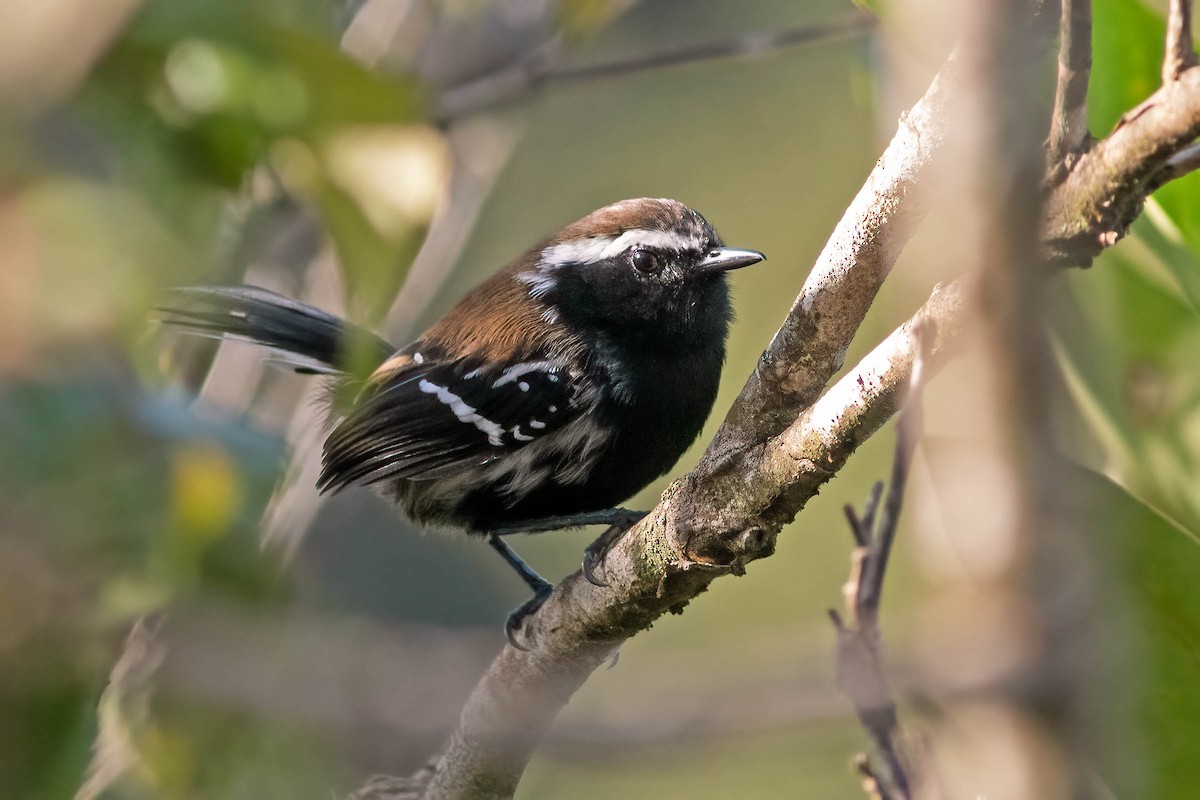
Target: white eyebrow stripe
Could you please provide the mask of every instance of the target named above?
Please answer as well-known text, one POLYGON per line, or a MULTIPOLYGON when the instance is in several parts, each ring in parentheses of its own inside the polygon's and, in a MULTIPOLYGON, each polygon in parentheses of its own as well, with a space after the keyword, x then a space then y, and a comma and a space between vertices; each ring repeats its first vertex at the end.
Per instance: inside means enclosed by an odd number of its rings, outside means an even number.
POLYGON ((540 265, 542 269, 553 268, 569 263, 590 264, 612 258, 633 247, 639 246, 653 249, 674 251, 699 250, 706 244, 696 236, 667 231, 643 229, 630 229, 616 236, 605 236, 587 237, 561 242, 548 246, 542 251, 540 265))

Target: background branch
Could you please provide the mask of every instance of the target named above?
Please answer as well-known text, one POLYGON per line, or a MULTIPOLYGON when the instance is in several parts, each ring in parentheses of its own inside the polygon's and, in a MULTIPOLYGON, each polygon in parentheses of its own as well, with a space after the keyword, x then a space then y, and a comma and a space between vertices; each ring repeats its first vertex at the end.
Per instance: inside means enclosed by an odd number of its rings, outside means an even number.
POLYGON ((1161 87, 1147 100, 1124 116, 1111 134, 1085 153, 1047 199, 1042 224, 1043 253, 1050 262, 1059 266, 1087 266, 1105 248, 1113 245, 1126 234, 1134 219, 1140 214, 1146 197, 1172 174, 1171 159, 1200 136, 1200 70, 1192 68, 1182 73, 1178 79, 1161 87))
POLYGON ((666 48, 640 56, 590 64, 566 65, 555 62, 561 53, 560 42, 552 42, 531 59, 491 74, 443 90, 437 100, 435 119, 443 123, 521 98, 544 87, 615 77, 649 70, 728 58, 755 57, 798 45, 867 33, 875 27, 875 19, 867 13, 856 13, 847 17, 819 24, 705 42, 672 49, 666 48))
MULTIPOLYGON (((834 373, 843 367, 846 351, 880 288, 925 213, 927 204, 921 188, 930 171, 942 163, 948 130, 948 108, 961 89, 962 72, 959 55, 952 55, 934 78, 922 98, 900 117, 898 130, 833 231, 789 313, 732 406, 697 470, 700 475, 735 472, 748 466, 735 463, 734 455, 744 454, 766 438, 775 435, 816 399, 834 373)), ((1022 54, 1035 61, 1048 45, 1047 29, 1052 22, 1040 3, 1034 3, 1027 16, 1028 35, 1022 54)))
POLYGON ((1057 171, 1065 169, 1064 160, 1073 154, 1083 150, 1089 137, 1087 118, 1087 97, 1092 55, 1091 38, 1092 16, 1090 0, 1062 0, 1057 81, 1051 129, 1048 146, 1048 159, 1052 179, 1057 171))
POLYGON ((1167 34, 1162 75, 1163 84, 1168 84, 1178 79, 1184 72, 1197 65, 1197 57, 1193 47, 1192 26, 1192 0, 1170 0, 1167 24, 1167 34))
POLYGON ((909 770, 898 752, 899 731, 894 700, 888 685, 879 626, 879 611, 889 556, 897 531, 907 480, 921 427, 920 392, 922 384, 922 356, 919 350, 913 363, 905 405, 897 424, 896 442, 890 482, 877 529, 875 523, 883 488, 883 483, 876 483, 861 518, 850 504, 844 509, 857 545, 852 552, 850 577, 843 591, 847 614, 845 619, 832 608, 829 613, 837 631, 837 670, 839 686, 852 702, 857 716, 868 735, 876 759, 883 767, 882 771, 867 764, 864 771, 873 779, 875 793, 886 800, 907 800, 911 795, 909 770))
POLYGON ((1178 152, 1167 160, 1166 164, 1156 175, 1150 185, 1151 189, 1155 189, 1164 184, 1182 177, 1200 168, 1200 143, 1193 143, 1178 152))
MULTIPOLYGON (((1091 630, 1078 602, 1063 602, 1069 592, 1086 596, 1086 544, 1079 559, 1065 557, 1076 550, 1080 534, 1068 512, 1069 490, 1053 457, 1055 369, 1046 333, 1047 289, 1054 274, 1042 264, 1037 236, 1046 176, 1041 128, 1028 110, 1036 104, 1037 69, 1020 55, 1023 25, 1012 4, 986 3, 973 8, 963 57, 970 60, 963 101, 955 121, 959 129, 950 180, 941 189, 957 212, 955 233, 942 243, 977 282, 971 287, 969 316, 977 345, 971 352, 975 380, 953 387, 953 403, 971 409, 971 430, 962 439, 974 447, 973 471, 956 484, 957 497, 987 498, 988 523, 969 513, 947 512, 948 528, 976 527, 982 547, 994 547, 999 555, 990 569, 980 574, 957 573, 939 584, 928 601, 929 607, 967 609, 974 602, 996 604, 996 624, 980 631, 977 647, 1019 653, 991 674, 974 700, 1001 722, 964 746, 976 770, 940 773, 949 797, 1002 794, 1024 797, 1083 797, 1087 768, 1079 758, 1080 724, 1089 669, 1079 661, 1091 630), (1022 648, 1004 631, 1011 625, 1021 625, 1022 648)), ((932 729, 932 759, 939 762, 961 737, 969 703, 945 702, 932 729)), ((942 654, 947 671, 967 670, 967 647, 942 654)), ((1093 150, 1088 151, 1063 183, 1070 185, 1093 150)), ((1115 190, 1133 195, 1143 188, 1134 183, 1115 190)))

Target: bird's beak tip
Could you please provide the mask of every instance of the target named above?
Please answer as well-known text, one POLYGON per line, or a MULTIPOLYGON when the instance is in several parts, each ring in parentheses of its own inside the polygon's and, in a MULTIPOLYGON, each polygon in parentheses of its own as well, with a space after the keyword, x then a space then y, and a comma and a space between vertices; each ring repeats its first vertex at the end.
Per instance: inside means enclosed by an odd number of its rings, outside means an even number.
POLYGON ((724 272, 749 266, 766 260, 766 256, 761 252, 754 250, 721 247, 710 250, 699 263, 699 269, 706 272, 724 272))

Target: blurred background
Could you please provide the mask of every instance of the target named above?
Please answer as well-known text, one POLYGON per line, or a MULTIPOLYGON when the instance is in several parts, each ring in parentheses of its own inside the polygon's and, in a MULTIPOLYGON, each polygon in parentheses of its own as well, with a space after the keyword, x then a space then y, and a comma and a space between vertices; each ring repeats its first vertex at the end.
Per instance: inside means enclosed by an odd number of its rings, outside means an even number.
MULTIPOLYGON (((788 308, 833 226, 957 36, 955 16, 940 3, 898 0, 871 26, 851 2, 627 0, 258 0, 46 0, 5 4, 0 37, 0 798, 107 797, 115 798, 342 797, 373 772, 410 773, 437 750, 477 678, 503 643, 502 621, 526 590, 480 541, 419 532, 364 489, 318 500, 312 487, 321 432, 314 380, 265 365, 254 348, 173 335, 151 322, 162 289, 176 284, 252 282, 377 326, 402 345, 476 283, 545 234, 599 206, 630 196, 672 196, 702 211, 731 245, 762 249, 771 260, 733 278, 738 317, 710 435, 788 308), (580 69, 817 26, 837 29, 791 47, 751 38, 754 55, 594 74, 580 69)), ((1097 700, 1087 740, 1097 783, 1114 797, 1193 798, 1200 736, 1200 325, 1200 207, 1195 176, 1161 190, 1127 241, 1056 286, 1054 344, 1069 397, 1057 421, 1064 453, 1087 487, 1093 609, 1101 635, 1078 669, 1097 700)), ((839 603, 851 542, 840 507, 860 501, 891 464, 889 430, 869 441, 780 538, 778 552, 628 643, 616 668, 596 674, 566 709, 525 775, 518 798, 862 797, 848 761, 865 740, 833 682, 833 632, 824 610, 839 603)), ((963 500, 971 415, 955 401, 954 384, 971 378, 970 363, 952 367, 929 390, 930 419, 885 604, 884 629, 906 721, 951 716, 966 743, 1004 721, 947 700, 968 695, 1006 653, 972 651, 969 626, 988 619, 986 603, 948 614, 946 586, 969 586, 999 559, 983 506, 963 500)), ((1157 87, 1165 2, 1096 0, 1092 130, 1102 132, 1157 87)), ((938 204, 880 296, 846 361, 852 365, 958 269, 938 258, 953 215, 938 204)), ((594 530, 517 539, 517 550, 552 580, 574 570, 594 530)), ((627 504, 652 507, 666 479, 627 504)), ((697 446, 672 473, 682 475, 700 454, 697 446)))

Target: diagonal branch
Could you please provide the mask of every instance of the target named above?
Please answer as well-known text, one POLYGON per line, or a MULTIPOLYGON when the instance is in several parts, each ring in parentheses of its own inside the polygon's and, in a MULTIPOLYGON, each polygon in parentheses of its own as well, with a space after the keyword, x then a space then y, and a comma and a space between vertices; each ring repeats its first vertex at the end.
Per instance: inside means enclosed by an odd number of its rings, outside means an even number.
POLYGON ((1167 24, 1167 35, 1162 74, 1163 83, 1168 84, 1177 80, 1187 70, 1197 65, 1197 57, 1193 47, 1192 28, 1192 0, 1170 0, 1167 24))
POLYGON ((837 225, 808 276, 792 308, 733 405, 699 467, 702 474, 735 469, 729 459, 787 426, 800 410, 814 401, 834 373, 842 367, 845 352, 880 288, 927 208, 917 189, 945 146, 947 133, 947 105, 958 90, 960 67, 953 58, 941 69, 922 98, 901 117, 898 130, 837 225))
POLYGON ((1067 168, 1065 162, 1070 156, 1083 150, 1089 138, 1087 119, 1087 98, 1092 56, 1091 35, 1092 21, 1091 0, 1062 0, 1057 82, 1051 129, 1048 145, 1048 161, 1053 178, 1055 172, 1067 168))
POLYGON ((1168 182, 1175 180, 1200 169, 1200 143, 1194 143, 1179 151, 1168 160, 1163 168, 1157 173, 1150 186, 1152 190, 1168 182))
MULTIPOLYGON (((740 457, 780 431, 820 394, 833 374, 842 368, 846 351, 881 286, 927 209, 920 190, 927 174, 942 161, 949 130, 948 108, 961 91, 963 67, 955 53, 936 75, 922 98, 900 117, 898 130, 832 233, 788 315, 728 413, 696 472, 701 475, 737 472, 740 457)), ((1048 25, 1052 23, 1045 3, 1032 2, 1025 54, 1035 62, 1049 44, 1048 25)))
POLYGON ((545 87, 615 77, 649 70, 736 57, 759 57, 785 48, 870 32, 875 26, 875 18, 865 13, 856 14, 827 22, 765 33, 746 35, 674 48, 665 48, 642 56, 582 65, 565 65, 554 62, 559 48, 553 46, 519 64, 446 89, 438 96, 435 120, 444 123, 512 101, 545 87))

